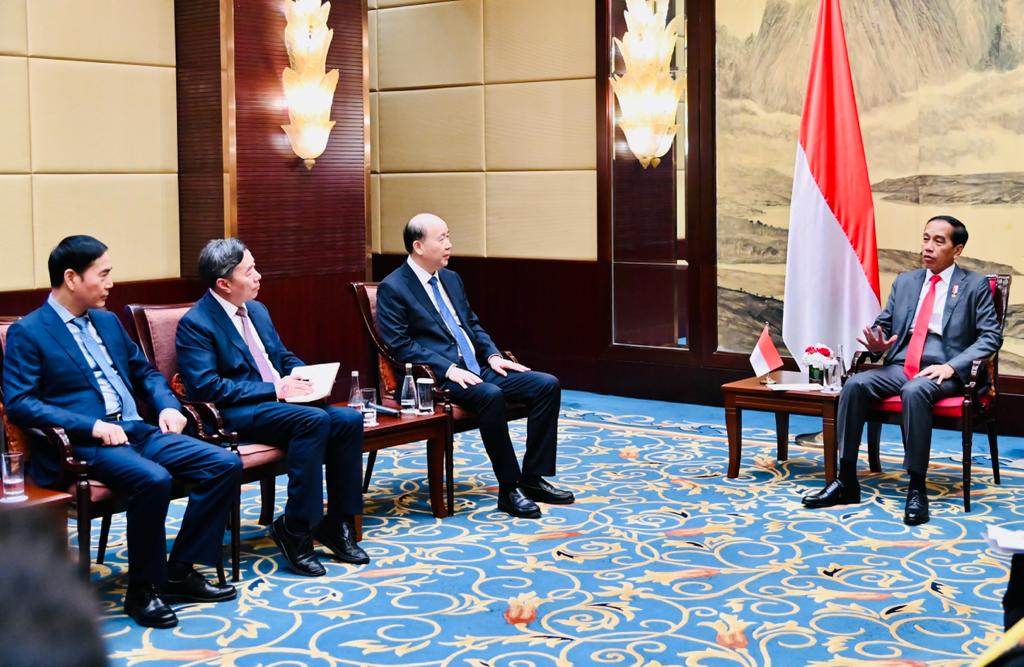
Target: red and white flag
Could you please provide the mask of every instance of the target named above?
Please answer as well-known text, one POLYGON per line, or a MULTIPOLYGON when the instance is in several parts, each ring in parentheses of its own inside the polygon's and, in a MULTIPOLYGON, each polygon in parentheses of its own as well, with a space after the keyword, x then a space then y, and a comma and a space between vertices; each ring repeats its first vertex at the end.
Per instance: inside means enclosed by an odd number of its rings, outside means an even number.
POLYGON ((819 342, 835 349, 842 344, 847 365, 851 360, 860 331, 873 322, 880 310, 880 298, 874 210, 843 26, 839 0, 821 0, 819 9, 795 163, 790 215, 783 320, 783 340, 802 368, 801 351, 819 342))
POLYGON ((765 375, 771 371, 782 366, 783 362, 770 336, 767 322, 750 357, 750 362, 757 376, 761 376, 765 375))

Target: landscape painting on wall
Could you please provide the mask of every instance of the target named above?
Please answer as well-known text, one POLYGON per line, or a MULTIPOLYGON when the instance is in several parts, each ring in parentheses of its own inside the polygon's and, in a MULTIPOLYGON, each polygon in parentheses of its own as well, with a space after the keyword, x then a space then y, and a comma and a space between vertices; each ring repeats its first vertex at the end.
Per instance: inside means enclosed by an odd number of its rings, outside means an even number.
MULTIPOLYGON (((841 4, 874 201, 883 304, 895 274, 919 266, 920 234, 928 217, 950 213, 966 223, 971 236, 959 265, 984 273, 1010 273, 1018 283, 1024 262, 1024 0, 854 0, 841 4)), ((785 355, 781 331, 789 208, 794 160, 818 0, 716 0, 717 77, 717 166, 719 349, 749 353, 765 321, 771 322, 776 343, 785 355)), ((1024 375, 1024 284, 1013 284, 999 368, 1002 374, 1024 375)))

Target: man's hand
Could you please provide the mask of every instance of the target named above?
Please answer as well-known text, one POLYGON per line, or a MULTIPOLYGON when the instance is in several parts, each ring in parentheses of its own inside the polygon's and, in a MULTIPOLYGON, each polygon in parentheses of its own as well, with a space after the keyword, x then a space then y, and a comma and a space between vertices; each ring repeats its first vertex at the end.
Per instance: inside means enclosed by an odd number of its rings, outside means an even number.
POLYGON ((856 339, 873 355, 878 355, 888 350, 897 339, 896 334, 887 339, 884 338, 884 333, 880 327, 875 327, 865 327, 863 330, 863 338, 856 339))
POLYGON ((458 384, 463 388, 482 383, 482 379, 475 374, 465 369, 459 368, 458 366, 452 365, 445 374, 447 379, 458 384))
POLYGON ((128 444, 128 438, 124 430, 120 425, 100 420, 97 420, 94 424, 92 431, 92 436, 97 439, 101 440, 103 446, 116 446, 128 444))
POLYGON ((313 390, 313 386, 310 380, 303 378, 299 378, 292 376, 287 376, 277 380, 274 384, 277 397, 281 399, 310 394, 313 390))
POLYGON ((518 372, 525 372, 531 369, 523 365, 503 358, 499 355, 492 355, 488 360, 490 367, 497 373, 502 376, 507 376, 507 370, 518 372))
POLYGON ((915 378, 926 377, 930 378, 940 384, 946 380, 952 378, 956 371, 948 364, 937 364, 931 365, 923 369, 915 375, 915 378))
POLYGON ((187 423, 186 417, 179 411, 173 408, 166 408, 160 412, 158 419, 159 427, 162 433, 182 433, 187 423))

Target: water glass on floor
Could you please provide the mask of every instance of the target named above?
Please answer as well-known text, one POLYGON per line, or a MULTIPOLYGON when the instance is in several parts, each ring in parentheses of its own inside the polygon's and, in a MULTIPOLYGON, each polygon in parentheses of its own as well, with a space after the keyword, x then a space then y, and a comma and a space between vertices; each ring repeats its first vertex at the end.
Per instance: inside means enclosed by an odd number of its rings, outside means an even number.
POLYGON ((2 455, 2 473, 3 496, 0 501, 5 502, 18 502, 26 499, 24 484, 24 467, 22 453, 16 452, 7 452, 2 455))

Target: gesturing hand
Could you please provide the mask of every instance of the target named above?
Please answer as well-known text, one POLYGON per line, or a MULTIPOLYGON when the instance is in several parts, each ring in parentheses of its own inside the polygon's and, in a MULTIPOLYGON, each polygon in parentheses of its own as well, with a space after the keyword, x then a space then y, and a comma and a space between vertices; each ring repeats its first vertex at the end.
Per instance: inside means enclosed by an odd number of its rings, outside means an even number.
POLYGON ((97 439, 101 440, 103 446, 117 446, 127 444, 128 440, 126 433, 120 425, 100 420, 97 420, 94 424, 92 431, 92 436, 97 439))
POLYGON ((880 327, 865 327, 863 330, 863 338, 856 339, 872 354, 875 355, 885 352, 897 340, 897 336, 893 335, 889 338, 885 340, 884 333, 880 327))
POLYGON ((465 369, 460 368, 452 365, 446 373, 446 378, 458 384, 463 388, 473 385, 479 384, 483 381, 479 376, 465 369))

